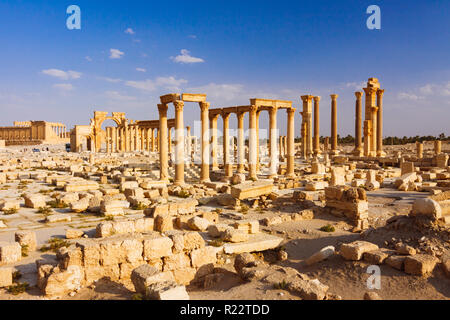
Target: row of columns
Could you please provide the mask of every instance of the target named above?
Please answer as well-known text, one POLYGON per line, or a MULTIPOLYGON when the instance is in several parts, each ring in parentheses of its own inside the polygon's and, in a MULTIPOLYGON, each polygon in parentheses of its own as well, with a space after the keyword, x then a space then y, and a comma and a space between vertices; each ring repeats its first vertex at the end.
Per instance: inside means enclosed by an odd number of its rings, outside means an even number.
POLYGON ((126 125, 121 127, 106 127, 106 150, 108 153, 113 152, 143 151, 150 151, 155 152, 158 148, 157 142, 158 144, 157 136, 155 139, 155 131, 158 135, 158 128, 150 128, 135 126, 130 126, 126 125))

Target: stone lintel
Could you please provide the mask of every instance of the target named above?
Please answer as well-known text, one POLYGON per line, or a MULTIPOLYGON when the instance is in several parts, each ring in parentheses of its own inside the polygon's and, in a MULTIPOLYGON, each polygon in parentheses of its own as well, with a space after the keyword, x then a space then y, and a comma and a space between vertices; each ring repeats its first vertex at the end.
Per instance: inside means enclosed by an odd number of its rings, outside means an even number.
POLYGON ((183 93, 182 96, 181 100, 185 101, 186 102, 206 102, 206 94, 197 94, 187 93, 183 93))
POLYGON ((166 104, 174 102, 177 100, 180 100, 180 95, 176 93, 170 93, 172 94, 168 94, 161 96, 160 95, 160 100, 162 104, 166 104))

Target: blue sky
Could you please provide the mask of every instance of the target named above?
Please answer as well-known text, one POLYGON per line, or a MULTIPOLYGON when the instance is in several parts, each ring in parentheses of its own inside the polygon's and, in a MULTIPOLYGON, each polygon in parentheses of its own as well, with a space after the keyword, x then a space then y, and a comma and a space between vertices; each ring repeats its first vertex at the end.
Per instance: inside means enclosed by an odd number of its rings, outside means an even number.
MULTIPOLYGON (((199 92, 207 94, 212 108, 248 104, 249 98, 273 98, 291 100, 300 112, 301 94, 321 95, 321 135, 330 135, 330 94, 338 93, 338 130, 341 135, 354 134, 354 91, 360 90, 369 77, 377 77, 385 90, 384 107, 384 135, 436 135, 443 132, 450 136, 450 1, 324 1, 256 1, 250 0, 232 1, 77 1, 5 1, 0 2, 0 97, 1 125, 11 125, 13 120, 42 120, 63 122, 70 128, 76 124, 87 124, 94 111, 123 111, 131 119, 158 119, 157 105, 160 95, 173 92, 199 92), (81 30, 68 30, 66 26, 66 8, 73 3, 81 8, 81 30), (381 8, 381 30, 368 30, 366 8, 373 3, 381 8)), ((200 119, 198 105, 185 104, 185 125, 200 119)), ((283 134, 287 117, 281 112, 278 120, 283 134)), ((261 127, 267 126, 268 115, 261 115, 261 127)), ((299 133, 301 117, 296 113, 296 132, 299 133)), ((231 128, 236 126, 232 117, 231 128)))

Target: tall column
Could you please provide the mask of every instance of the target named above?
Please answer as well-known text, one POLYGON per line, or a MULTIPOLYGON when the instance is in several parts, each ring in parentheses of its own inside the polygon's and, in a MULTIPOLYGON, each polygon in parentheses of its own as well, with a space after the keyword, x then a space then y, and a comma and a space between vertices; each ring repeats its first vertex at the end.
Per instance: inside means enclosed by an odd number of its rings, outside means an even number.
POLYGON ((333 154, 337 154, 337 102, 336 100, 338 96, 337 94, 334 94, 330 95, 331 99, 332 99, 331 106, 331 152, 333 154))
POLYGON ((225 176, 227 177, 231 177, 233 173, 232 170, 232 166, 230 152, 230 144, 229 127, 229 123, 230 113, 222 113, 223 125, 223 156, 224 168, 225 176))
POLYGON ((259 115, 260 117, 261 110, 257 110, 256 115, 255 133, 256 135, 256 169, 258 173, 260 169, 260 147, 259 142, 260 144, 259 131, 259 115))
POLYGON ((201 176, 200 178, 201 182, 206 182, 210 181, 209 174, 209 159, 210 155, 209 144, 209 112, 210 102, 200 102, 201 115, 202 129, 202 145, 201 143, 202 149, 201 151, 202 155, 201 176))
POLYGON ((305 128, 306 128, 305 135, 305 140, 307 153, 305 154, 305 158, 311 156, 313 153, 313 148, 312 141, 313 143, 312 130, 312 102, 313 96, 311 95, 303 95, 305 96, 301 96, 301 98, 303 102, 303 111, 301 112, 302 118, 302 123, 306 123, 305 128))
POLYGON ((169 154, 172 153, 172 135, 171 128, 169 128, 168 131, 168 138, 167 142, 168 146, 168 150, 169 154))
POLYGON ((423 143, 422 143, 418 141, 417 140, 416 145, 417 158, 422 159, 423 157, 423 143))
POLYGON ((243 112, 239 112, 237 113, 238 123, 238 173, 244 173, 245 169, 244 165, 245 161, 245 156, 244 135, 244 117, 245 113, 243 112))
POLYGON ((152 152, 151 148, 151 144, 153 140, 152 138, 153 130, 152 128, 147 128, 146 131, 146 150, 150 152, 151 150, 152 152))
POLYGON ((277 175, 277 170, 279 158, 278 154, 277 145, 277 138, 278 134, 277 123, 277 114, 278 108, 274 107, 269 111, 269 126, 270 134, 269 138, 270 150, 270 177, 273 177, 277 175))
POLYGON ((302 122, 301 125, 301 141, 302 153, 303 157, 305 160, 308 159, 307 140, 307 124, 306 122, 302 122))
POLYGON ((441 153, 442 152, 441 149, 441 145, 442 145, 440 140, 435 140, 434 143, 434 149, 435 155, 437 155, 441 153))
POLYGON ((288 155, 287 144, 287 136, 283 136, 283 146, 284 152, 284 156, 286 159, 288 155))
POLYGON ((314 155, 316 156, 320 154, 320 117, 319 104, 321 97, 319 96, 315 96, 314 99, 314 155))
POLYGON ((187 165, 189 166, 192 161, 192 141, 191 132, 191 128, 190 126, 186 126, 186 151, 187 155, 186 160, 187 158, 187 165))
POLYGON ((362 138, 361 133, 362 111, 362 96, 363 92, 357 91, 359 92, 355 92, 356 99, 355 110, 355 145, 354 154, 360 156, 362 155, 362 138))
POLYGON ((140 139, 140 147, 141 151, 144 151, 146 148, 146 129, 144 128, 140 128, 140 135, 139 133, 140 139))
POLYGON ((116 127, 114 129, 114 137, 115 147, 115 151, 116 153, 119 152, 119 129, 120 128, 116 127))
POLYGON ((217 122, 219 115, 220 114, 216 114, 209 117, 209 122, 211 135, 210 139, 212 148, 211 152, 212 158, 212 170, 218 170, 217 148, 217 122))
POLYGON ((287 176, 294 176, 294 158, 295 154, 294 137, 295 133, 294 128, 294 122, 295 108, 291 108, 287 109, 287 116, 288 120, 287 127, 287 173, 286 171, 287 176))
POLYGON ((110 143, 111 135, 110 131, 110 127, 107 127, 106 130, 106 152, 109 153, 111 152, 110 143))
POLYGON ((159 118, 159 140, 160 162, 160 180, 163 181, 168 182, 169 178, 168 169, 168 148, 167 139, 168 131, 167 118, 167 114, 168 106, 165 104, 158 104, 159 118))
POLYGON ((174 101, 175 111, 175 177, 174 184, 179 185, 184 185, 184 126, 183 113, 184 101, 174 101))
POLYGON ((374 158, 377 154, 377 121, 378 123, 377 114, 378 108, 375 106, 374 105, 371 109, 372 114, 371 118, 372 126, 371 145, 371 156, 374 156, 374 158))
POLYGON ((153 128, 151 130, 151 151, 154 152, 156 151, 155 134, 155 130, 158 130, 153 128))
POLYGON ((365 110, 364 133, 364 156, 376 156, 376 151, 377 143, 376 145, 377 117, 376 94, 378 84, 370 79, 369 78, 368 87, 364 88, 363 89, 365 93, 365 110))
POLYGON ((279 139, 279 145, 280 155, 284 160, 285 154, 284 141, 284 137, 282 136, 280 136, 279 139))
POLYGON ((124 136, 125 140, 125 151, 128 152, 130 151, 130 130, 128 124, 126 124, 125 127, 125 132, 124 136))
POLYGON ((249 179, 257 179, 257 141, 256 143, 257 135, 256 130, 257 122, 256 117, 257 119, 257 112, 258 106, 252 105, 249 112, 249 179))
POLYGON ((383 107, 382 98, 383 100, 384 89, 378 89, 377 94, 377 105, 378 109, 377 114, 377 156, 379 157, 383 156, 383 107))

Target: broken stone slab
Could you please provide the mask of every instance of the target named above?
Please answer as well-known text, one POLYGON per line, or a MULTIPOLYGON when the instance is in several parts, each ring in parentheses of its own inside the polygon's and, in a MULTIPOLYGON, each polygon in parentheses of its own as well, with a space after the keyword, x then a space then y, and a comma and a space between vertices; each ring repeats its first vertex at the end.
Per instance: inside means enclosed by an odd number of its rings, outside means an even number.
POLYGON ((231 196, 237 199, 241 200, 245 199, 258 197, 262 195, 266 195, 270 194, 273 190, 273 182, 262 181, 253 182, 248 184, 244 183, 232 186, 231 191, 231 196))
POLYGON ((431 255, 425 254, 418 254, 413 256, 407 256, 404 261, 404 271, 409 274, 414 275, 422 276, 426 274, 431 273, 434 269, 435 265, 439 262, 439 259, 431 255))
POLYGON ((82 181, 70 182, 65 185, 64 190, 67 192, 76 192, 83 191, 98 190, 100 187, 98 183, 96 181, 86 180, 87 181, 82 181))
POLYGON ((329 185, 328 182, 324 181, 311 181, 313 182, 308 182, 305 186, 305 190, 308 191, 313 191, 324 190, 329 185))
POLYGON ((0 202, 0 210, 4 211, 7 210, 19 210, 20 208, 21 201, 19 200, 3 200, 1 201, 0 202))
POLYGON ((164 282, 160 282, 152 284, 146 288, 146 298, 152 300, 189 300, 189 296, 184 285, 179 285, 174 281, 168 281, 164 282))
POLYGON ((79 266, 71 265, 66 270, 59 272, 55 272, 51 274, 47 279, 45 287, 43 291, 46 296, 56 297, 57 296, 62 296, 73 291, 81 288, 81 285, 84 278, 82 268, 79 266))
POLYGON ((81 230, 75 229, 67 229, 66 232, 66 239, 76 239, 81 238, 84 234, 85 233, 81 230))
POLYGON ((223 245, 225 254, 235 254, 247 252, 258 252, 276 248, 283 242, 283 238, 277 237, 276 236, 259 233, 254 235, 249 235, 249 240, 245 242, 237 243, 226 243, 223 245))
POLYGON ((222 239, 225 241, 235 243, 239 243, 247 241, 249 239, 249 235, 248 233, 238 229, 228 228, 223 232, 222 239))
POLYGON ((288 283, 287 288, 289 291, 300 296, 303 300, 324 300, 328 291, 329 287, 321 283, 318 279, 310 280, 305 280, 298 278, 288 283))
POLYGON ((339 252, 342 257, 346 260, 350 260, 357 261, 362 259, 364 253, 367 252, 377 250, 380 248, 375 244, 365 241, 358 240, 351 243, 346 243, 341 245, 339 252))
POLYGON ((363 260, 368 263, 375 265, 378 265, 383 264, 388 257, 393 254, 393 251, 388 249, 380 248, 380 249, 367 252, 366 251, 363 255, 363 260))
POLYGON ((329 246, 322 248, 322 249, 311 256, 307 259, 305 261, 306 265, 312 265, 319 262, 324 260, 334 255, 335 254, 335 250, 334 246, 329 246))
POLYGON ((401 271, 402 269, 403 271, 404 263, 406 256, 392 255, 393 256, 389 256, 385 261, 385 263, 393 268, 401 271))
POLYGON ((196 216, 188 220, 187 223, 190 229, 196 231, 206 231, 211 224, 211 223, 209 220, 196 216))
POLYGON ((257 220, 239 220, 241 221, 236 221, 233 226, 236 229, 241 230, 247 233, 251 234, 255 234, 259 233, 259 221, 257 220))
POLYGON ((143 255, 145 260, 150 260, 172 255, 173 241, 169 237, 165 237, 156 232, 152 233, 152 234, 144 236, 143 247, 144 245, 143 251, 143 255))
POLYGON ((50 215, 46 217, 45 221, 49 223, 64 222, 71 222, 71 216, 66 214, 53 214, 55 215, 50 215))

